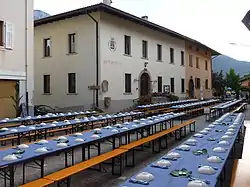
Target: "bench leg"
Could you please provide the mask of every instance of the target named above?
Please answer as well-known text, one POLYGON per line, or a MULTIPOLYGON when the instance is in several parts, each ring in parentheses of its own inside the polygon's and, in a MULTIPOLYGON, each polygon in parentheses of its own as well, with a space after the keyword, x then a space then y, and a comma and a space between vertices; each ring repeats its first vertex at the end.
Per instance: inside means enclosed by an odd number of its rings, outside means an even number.
POLYGON ((120 155, 114 158, 112 158, 112 174, 115 175, 121 176, 122 172, 122 155, 120 155), (115 172, 115 166, 119 166, 119 172, 117 172, 119 173, 115 172))
POLYGON ((133 148, 130 152, 132 152, 132 164, 129 164, 128 160, 128 156, 129 152, 127 152, 125 154, 125 163, 126 167, 134 167, 135 163, 135 153, 134 155, 135 150, 133 148))

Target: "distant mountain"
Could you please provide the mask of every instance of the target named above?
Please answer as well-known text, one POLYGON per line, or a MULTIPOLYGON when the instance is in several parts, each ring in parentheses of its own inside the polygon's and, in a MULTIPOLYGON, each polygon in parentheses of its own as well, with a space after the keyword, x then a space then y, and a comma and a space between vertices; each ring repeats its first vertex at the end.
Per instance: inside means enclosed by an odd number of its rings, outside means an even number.
POLYGON ((34 20, 41 19, 49 16, 51 15, 47 13, 40 10, 34 10, 34 20))
POLYGON ((230 70, 230 68, 233 68, 237 74, 238 74, 242 77, 244 74, 248 74, 250 71, 250 62, 243 61, 239 61, 229 57, 227 56, 221 55, 215 58, 214 59, 212 63, 214 73, 215 72, 221 72, 219 71, 223 70, 224 74, 230 70))

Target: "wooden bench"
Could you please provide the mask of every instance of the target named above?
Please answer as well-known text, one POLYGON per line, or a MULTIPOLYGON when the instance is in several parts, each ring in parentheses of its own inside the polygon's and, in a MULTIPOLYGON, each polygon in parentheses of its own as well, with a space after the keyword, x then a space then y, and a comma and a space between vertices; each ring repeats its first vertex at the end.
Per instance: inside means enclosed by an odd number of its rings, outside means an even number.
MULTIPOLYGON (((134 153, 134 149, 147 143, 153 142, 152 151, 155 152, 160 152, 161 147, 162 149, 161 142, 161 138, 164 137, 165 137, 166 147, 168 146, 167 143, 167 142, 168 137, 166 136, 174 132, 175 134, 175 139, 177 139, 177 131, 181 132, 180 133, 180 140, 183 136, 182 135, 182 131, 184 127, 184 138, 186 135, 186 127, 189 126, 190 126, 189 130, 191 131, 189 132, 195 132, 195 122, 194 120, 190 120, 185 122, 174 126, 169 129, 162 131, 144 138, 138 140, 122 146, 118 148, 123 149, 124 149, 128 151, 132 150, 132 165, 130 165, 130 166, 134 166, 134 157, 135 157, 134 153), (155 141, 158 140, 159 142, 159 150, 157 151, 155 151, 154 141, 155 141), (192 123, 193 125, 193 130, 191 127, 192 123)), ((127 153, 125 154, 126 166, 129 166, 128 162, 127 155, 127 153)))
POLYGON ((245 110, 247 105, 247 103, 243 103, 232 112, 234 113, 241 112, 245 110))
POLYGON ((47 187, 47 186, 55 183, 54 181, 43 178, 41 178, 39 179, 26 184, 19 186, 20 187, 47 187))
MULTIPOLYGON (((57 183, 59 187, 61 184, 66 184, 68 187, 70 184, 70 177, 76 174, 88 169, 92 167, 103 163, 108 160, 112 159, 112 174, 118 174, 116 173, 115 172, 115 158, 120 157, 119 160, 121 160, 121 156, 125 153, 127 152, 127 150, 118 148, 106 153, 104 153, 98 156, 96 156, 88 160, 79 163, 69 167, 56 172, 48 175, 41 179, 36 180, 21 186, 19 187, 42 187, 47 186, 51 184, 57 183)), ((120 163, 119 168, 120 166, 118 175, 121 175, 122 166, 122 162, 118 162, 120 163)))
POLYGON ((250 164, 250 154, 249 147, 248 147, 250 143, 250 121, 245 121, 245 125, 246 129, 245 134, 243 151, 242 155, 242 159, 235 160, 234 163, 232 172, 231 183, 230 187, 249 187, 250 185, 250 176, 249 172, 250 164))

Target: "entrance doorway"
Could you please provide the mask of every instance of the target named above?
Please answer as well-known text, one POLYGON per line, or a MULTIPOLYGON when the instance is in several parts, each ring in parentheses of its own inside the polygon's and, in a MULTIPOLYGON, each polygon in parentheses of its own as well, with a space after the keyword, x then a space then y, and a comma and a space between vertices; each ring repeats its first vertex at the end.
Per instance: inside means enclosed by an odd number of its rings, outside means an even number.
POLYGON ((141 75, 140 80, 140 96, 144 96, 149 94, 150 90, 150 77, 148 73, 146 72, 145 72, 141 75))
POLYGON ((189 82, 189 96, 190 98, 194 98, 194 83, 193 79, 190 79, 189 82))

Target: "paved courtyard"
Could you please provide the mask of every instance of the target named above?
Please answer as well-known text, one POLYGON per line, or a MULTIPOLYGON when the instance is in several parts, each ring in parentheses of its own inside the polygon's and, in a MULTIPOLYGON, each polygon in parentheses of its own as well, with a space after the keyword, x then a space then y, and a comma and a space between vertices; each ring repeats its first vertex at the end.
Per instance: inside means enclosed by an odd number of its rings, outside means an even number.
MULTIPOLYGON (((143 151, 136 151, 135 162, 136 166, 132 168, 127 168, 129 167, 124 168, 122 176, 118 177, 116 176, 112 176, 111 171, 111 167, 108 165, 103 165, 105 172, 100 172, 93 170, 88 170, 78 174, 72 177, 71 181, 73 187, 85 187, 89 186, 94 187, 114 187, 118 186, 123 182, 134 174, 139 171, 153 161, 165 154, 171 149, 184 141, 185 139, 181 141, 175 141, 173 137, 173 140, 169 141, 169 145, 168 149, 162 150, 159 154, 152 153, 151 148, 144 148, 143 151)), ((56 156, 46 159, 45 175, 51 173, 56 170, 58 170, 64 167, 64 154, 56 156)), ((33 168, 26 168, 26 177, 27 181, 35 180, 35 179, 39 178, 40 174, 40 170, 33 168)), ((196 131, 201 130, 209 124, 208 122, 205 122, 205 116, 201 116, 193 119, 197 120, 196 121, 196 131)), ((22 167, 17 167, 16 172, 16 176, 15 181, 16 185, 21 184, 22 180, 22 167)), ((107 143, 103 143, 101 147, 102 147, 102 152, 106 152, 112 149, 111 144, 107 143)), ((76 163, 81 161, 81 150, 76 150, 75 159, 76 163)), ((91 156, 97 155, 97 150, 92 148, 91 156)), ((250 120, 250 112, 246 110, 246 119, 250 120)), ((4 186, 3 180, 0 180, 0 186, 4 186)), ((187 138, 192 135, 188 134, 187 138)), ((70 164, 70 158, 69 161, 70 164)))

